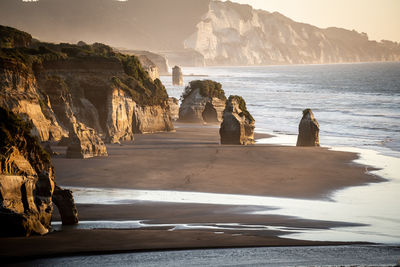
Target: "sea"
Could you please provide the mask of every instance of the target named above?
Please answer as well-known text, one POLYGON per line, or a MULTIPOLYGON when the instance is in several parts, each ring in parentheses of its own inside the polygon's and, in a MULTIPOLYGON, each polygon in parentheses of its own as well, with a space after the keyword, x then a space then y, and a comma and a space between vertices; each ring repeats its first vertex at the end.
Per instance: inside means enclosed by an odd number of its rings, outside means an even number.
MULTIPOLYGON (((298 125, 302 116, 302 109, 311 108, 320 126, 320 142, 322 146, 337 147, 353 147, 373 150, 391 156, 400 157, 400 61, 391 63, 370 63, 348 64, 269 66, 246 67, 228 67, 182 68, 185 86, 191 81, 196 80, 210 79, 221 83, 226 95, 240 95, 245 99, 248 109, 256 121, 256 131, 276 135, 274 142, 289 145, 295 145, 298 131, 298 125)), ((171 77, 162 76, 161 80, 166 87, 169 95, 179 99, 183 92, 184 86, 172 86, 171 77)))
MULTIPOLYGON (((210 79, 221 83, 226 95, 240 95, 245 99, 248 109, 256 121, 256 132, 271 134, 275 137, 259 140, 261 144, 296 146, 298 127, 304 109, 311 108, 320 126, 320 145, 330 149, 357 153, 359 157, 352 164, 363 164, 368 174, 382 177, 384 182, 352 187, 333 192, 328 200, 316 200, 281 198, 274 198, 266 196, 251 196, 169 191, 87 188, 71 188, 76 202, 82 204, 128 204, 137 201, 160 201, 186 203, 198 203, 226 205, 265 205, 268 209, 256 213, 285 215, 314 220, 343 221, 363 225, 355 227, 342 227, 330 229, 298 229, 284 238, 326 241, 359 241, 374 242, 381 245, 361 245, 326 247, 241 248, 226 249, 169 251, 101 255, 81 256, 36 260, 24 263, 35 265, 45 265, 158 266, 394 266, 400 262, 400 77, 400 63, 376 63, 278 66, 182 68, 185 86, 173 86, 171 76, 162 76, 161 80, 167 89, 169 95, 179 99, 185 87, 190 81, 210 79)), ((151 227, 140 221, 114 222, 110 221, 82 222, 76 227, 84 229, 103 228, 132 228, 151 227)), ((177 229, 204 228, 208 225, 170 225, 177 229)), ((256 227, 237 224, 233 227, 256 227)), ((219 225, 221 232, 226 225, 219 225)), ((60 223, 54 223, 54 227, 60 227, 60 223)))

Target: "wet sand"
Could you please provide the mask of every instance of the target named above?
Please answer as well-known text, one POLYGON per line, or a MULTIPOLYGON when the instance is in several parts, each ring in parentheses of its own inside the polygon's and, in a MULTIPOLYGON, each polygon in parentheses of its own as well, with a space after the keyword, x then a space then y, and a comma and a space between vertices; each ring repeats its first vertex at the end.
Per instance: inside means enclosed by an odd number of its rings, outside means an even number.
MULTIPOLYGON (((254 195, 314 199, 328 199, 333 191, 346 187, 381 181, 379 178, 365 174, 366 167, 351 163, 357 156, 351 153, 329 151, 324 148, 302 148, 264 145, 242 146, 219 145, 218 128, 177 124, 177 131, 173 133, 163 133, 147 135, 136 135, 135 144, 108 145, 109 157, 80 160, 62 158, 66 147, 53 147, 62 154, 52 160, 55 166, 57 184, 64 186, 173 190, 254 195)), ((0 238, 0 256, 12 261, 19 257, 37 257, 99 253, 111 253, 144 250, 223 247, 311 245, 330 245, 344 243, 303 241, 279 237, 287 233, 283 230, 251 231, 247 229, 237 230, 227 230, 217 233, 213 230, 178 230, 170 231, 171 227, 140 229, 107 229, 81 230, 66 227, 60 232, 54 232, 44 237, 16 238, 0 238)), ((249 212, 258 211, 258 207, 167 203, 153 202, 140 202, 129 205, 105 205, 87 204, 78 206, 81 221, 98 220, 145 220, 147 224, 209 223, 238 223, 251 225, 282 226, 292 229, 304 228, 319 229, 328 229, 334 227, 355 226, 344 222, 312 221, 292 217, 273 215, 254 215, 249 212)), ((59 221, 59 216, 56 210, 54 220, 59 221)), ((258 134, 257 138, 263 138, 268 136, 258 134)))

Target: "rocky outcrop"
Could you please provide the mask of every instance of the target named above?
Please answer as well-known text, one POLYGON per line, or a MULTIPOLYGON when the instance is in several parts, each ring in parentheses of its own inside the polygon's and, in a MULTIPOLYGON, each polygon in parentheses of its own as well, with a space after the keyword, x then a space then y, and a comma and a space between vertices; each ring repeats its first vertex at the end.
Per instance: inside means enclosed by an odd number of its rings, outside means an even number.
POLYGON ((73 225, 78 223, 79 221, 78 216, 78 212, 73 198, 72 191, 55 186, 54 193, 53 191, 52 199, 54 203, 57 207, 61 216, 62 224, 65 225, 73 225))
MULTIPOLYGON (((55 188, 54 171, 49 156, 42 148, 36 138, 30 135, 31 127, 15 115, 0 107, 0 214, 0 236, 28 236, 34 234, 38 234, 43 235, 49 232, 53 210, 52 201, 52 196, 55 188)), ((72 196, 70 201, 74 202, 72 196)))
POLYGON ((47 100, 41 93, 38 87, 37 80, 32 70, 26 67, 17 61, 5 60, 0 60, 0 106, 8 109, 17 114, 32 124, 32 134, 37 137, 42 141, 46 141, 51 140, 56 141, 60 140, 63 136, 67 136, 68 131, 61 126, 58 122, 55 115, 52 111, 47 100))
POLYGON ((179 118, 179 101, 178 99, 173 97, 169 97, 168 102, 170 108, 171 118, 173 121, 177 121, 179 118))
POLYGON ((254 138, 254 134, 255 122, 253 118, 247 110, 245 102, 242 97, 238 96, 230 96, 227 101, 223 116, 223 121, 221 125, 220 130, 221 144, 249 145, 255 143, 254 138))
POLYGON ((73 127, 73 131, 70 135, 70 139, 66 154, 66 158, 82 158, 82 159, 99 156, 108 156, 107 152, 106 147, 104 143, 99 136, 95 133, 94 129, 87 127, 81 123, 76 123, 73 127))
POLYGON ((29 49, 12 48, 1 51, 0 66, 0 106, 8 108, 33 124, 32 134, 38 136, 41 141, 58 141, 66 137, 74 139, 70 144, 70 155, 82 157, 101 155, 106 155, 105 148, 100 139, 113 143, 117 143, 121 141, 133 140, 133 133, 168 131, 173 130, 168 103, 168 95, 165 88, 158 78, 152 79, 137 57, 116 53, 108 46, 96 43, 92 45, 52 44, 38 42, 29 49), (80 147, 83 149, 80 153, 76 150, 80 147))
POLYGON ((208 80, 202 81, 194 81, 190 82, 189 86, 185 88, 185 91, 182 97, 182 102, 179 111, 179 120, 183 122, 218 123, 222 121, 222 117, 226 102, 226 98, 223 90, 221 84, 208 80))
POLYGON ((305 109, 303 112, 303 116, 300 122, 299 127, 299 132, 296 146, 320 146, 319 143, 319 125, 317 121, 314 117, 314 115, 311 109, 305 109))
POLYGON ((169 110, 166 113, 165 108, 166 110, 167 102, 163 105, 147 106, 143 106, 135 105, 134 108, 133 125, 133 129, 134 133, 143 134, 148 133, 152 133, 168 131, 173 131, 174 129, 172 122, 171 117, 169 110))
POLYGON ((172 71, 172 84, 178 86, 182 86, 183 84, 183 75, 180 67, 179 66, 175 66, 172 71))
POLYGON ((138 56, 140 62, 144 69, 148 74, 150 78, 154 81, 156 79, 160 79, 159 69, 158 68, 155 63, 152 62, 148 57, 144 55, 139 55, 141 56, 138 56))

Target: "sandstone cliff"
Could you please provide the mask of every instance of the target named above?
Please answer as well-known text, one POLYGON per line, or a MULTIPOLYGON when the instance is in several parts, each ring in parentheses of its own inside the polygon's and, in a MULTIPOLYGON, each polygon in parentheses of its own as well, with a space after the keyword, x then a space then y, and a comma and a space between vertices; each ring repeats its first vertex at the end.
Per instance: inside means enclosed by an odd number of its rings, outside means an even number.
MULTIPOLYGON (((43 235, 49 232, 53 209, 52 202, 52 198, 55 186, 54 171, 49 155, 44 151, 37 140, 30 135, 31 127, 13 114, 6 110, 0 107, 0 236, 28 236, 32 234, 38 234, 43 235)), ((74 203, 72 195, 69 198, 70 203, 74 203)), ((69 212, 68 208, 60 212, 69 212)), ((76 217, 74 223, 77 223, 77 214, 75 211, 76 217)))
POLYGON ((38 42, 30 47, 0 49, 0 74, 2 79, 0 85, 0 105, 7 108, 20 115, 26 120, 32 122, 33 126, 32 133, 39 137, 41 141, 58 141, 65 137, 78 137, 79 142, 74 141, 75 145, 74 150, 79 146, 85 151, 83 157, 99 155, 106 155, 105 147, 100 139, 110 142, 118 142, 126 140, 133 140, 133 134, 173 130, 168 103, 168 94, 159 79, 152 80, 142 67, 137 57, 116 53, 108 46, 96 43, 92 45, 51 44, 38 42))

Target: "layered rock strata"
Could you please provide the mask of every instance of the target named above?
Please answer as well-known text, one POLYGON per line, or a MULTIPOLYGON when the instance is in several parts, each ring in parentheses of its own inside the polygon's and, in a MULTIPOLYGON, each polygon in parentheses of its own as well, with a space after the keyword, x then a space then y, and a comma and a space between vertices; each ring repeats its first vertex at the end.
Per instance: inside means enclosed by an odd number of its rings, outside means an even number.
POLYGON ((74 138, 72 151, 80 147, 83 149, 80 154, 84 157, 91 156, 106 155, 104 145, 100 139, 113 143, 132 140, 134 133, 142 133, 166 131, 173 130, 168 103, 168 94, 159 79, 153 80, 142 66, 138 58, 114 52, 110 47, 100 44, 87 45, 83 41, 80 45, 64 44, 51 44, 37 42, 30 47, 20 48, 14 47, 0 50, 0 105, 11 110, 33 124, 32 133, 42 141, 59 141, 68 137, 74 138))
POLYGON ((254 138, 254 134, 255 122, 251 114, 247 111, 246 104, 242 97, 238 96, 230 96, 227 101, 223 116, 223 121, 221 125, 220 130, 221 144, 249 145, 255 143, 254 138))
POLYGON ((189 86, 185 88, 185 91, 182 97, 183 100, 179 109, 179 120, 183 122, 218 123, 222 122, 222 117, 226 102, 226 97, 221 85, 216 82, 208 80, 202 81, 194 81, 190 82, 189 86))
POLYGON ((296 146, 320 146, 319 141, 319 125, 311 109, 305 109, 303 112, 303 116, 300 122, 299 127, 299 132, 296 146))
MULTIPOLYGON (((53 209, 52 202, 52 198, 55 187, 54 170, 49 156, 43 149, 37 139, 31 136, 31 126, 27 124, 19 118, 10 112, 0 107, 0 214, 0 236, 29 236, 33 234, 43 235, 49 232, 51 225, 51 220, 53 209)), ((64 209, 61 214, 67 213, 69 209, 64 209)), ((73 204, 73 198, 71 194, 70 200, 73 204)))

